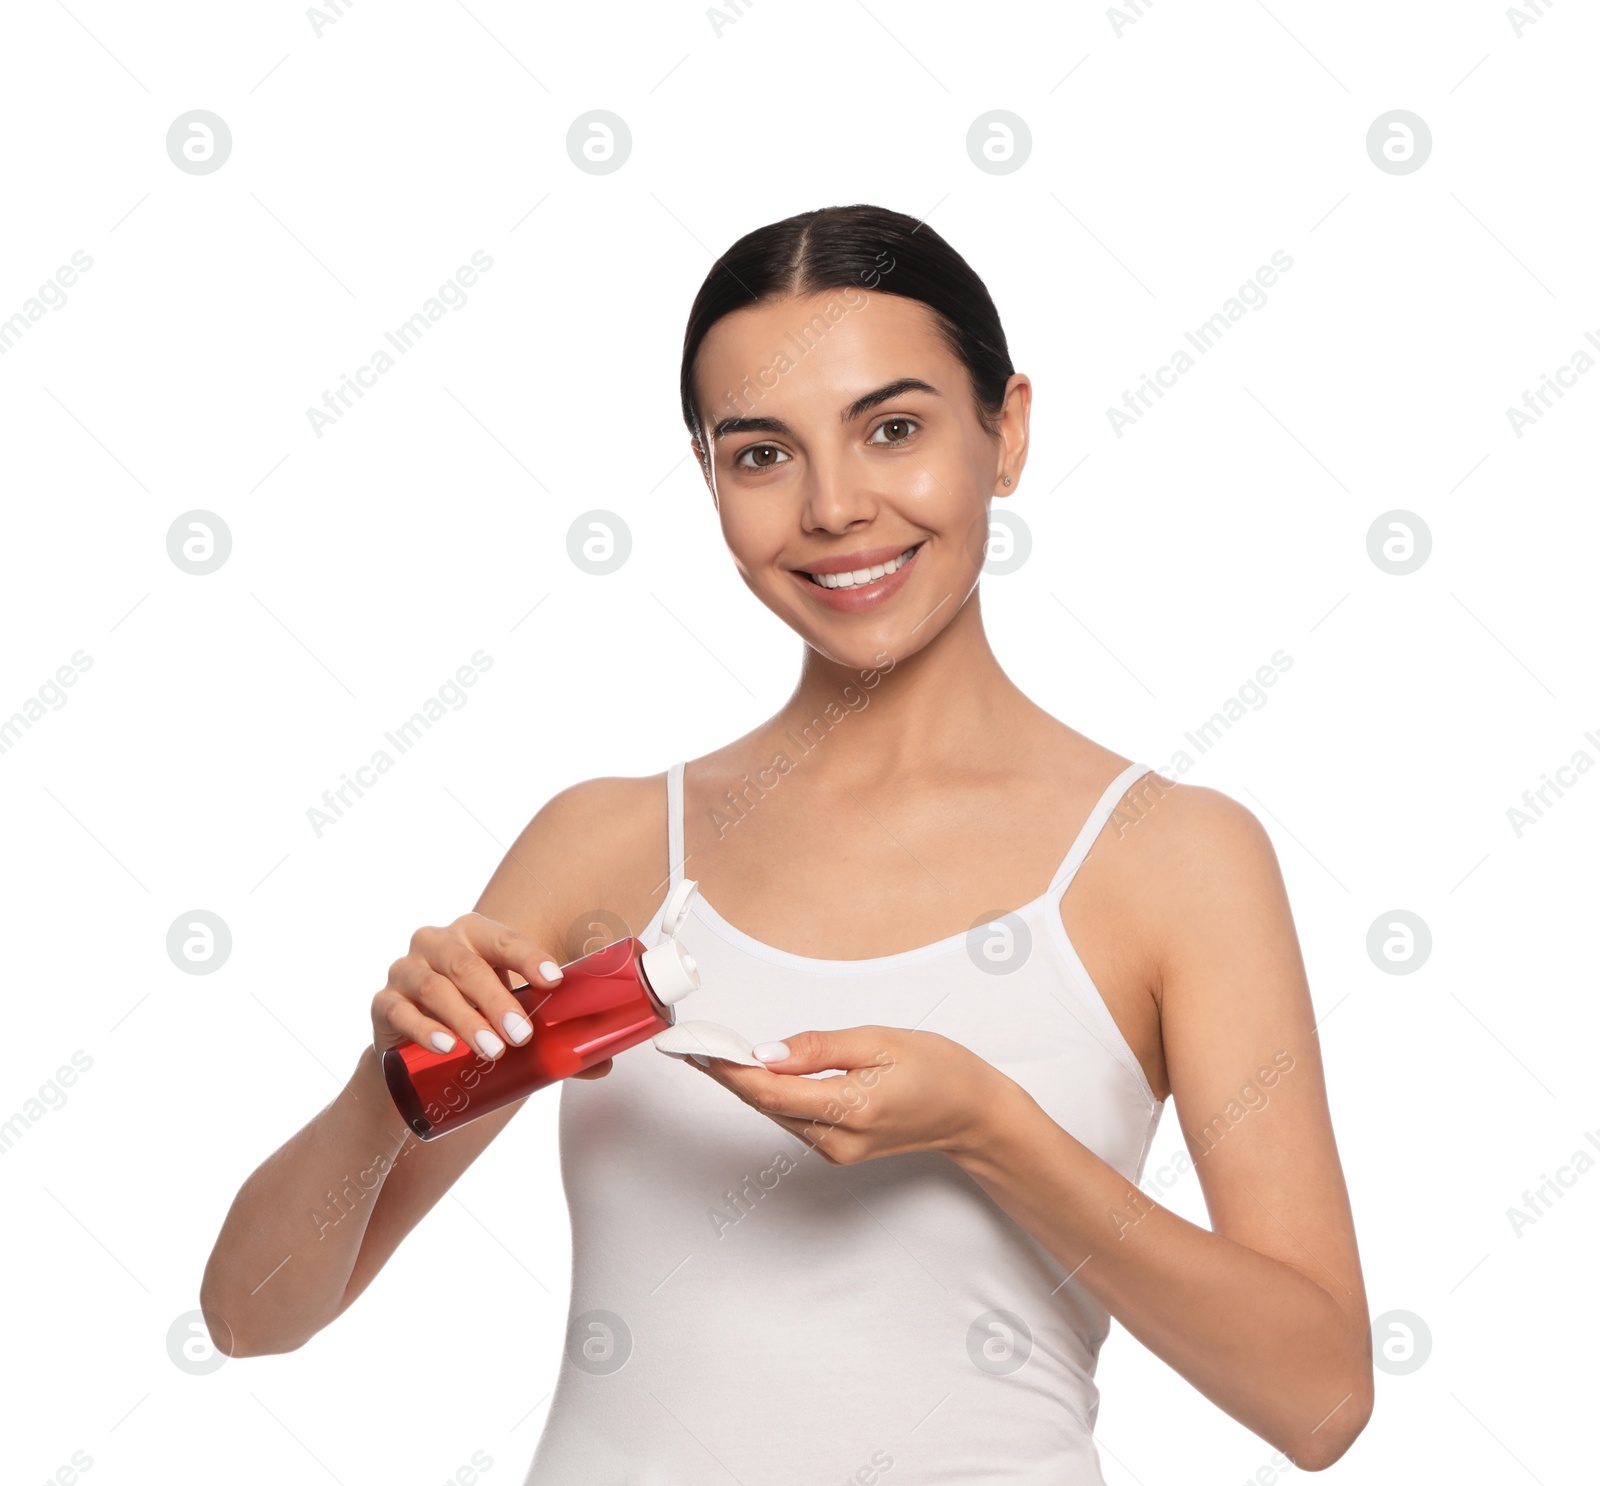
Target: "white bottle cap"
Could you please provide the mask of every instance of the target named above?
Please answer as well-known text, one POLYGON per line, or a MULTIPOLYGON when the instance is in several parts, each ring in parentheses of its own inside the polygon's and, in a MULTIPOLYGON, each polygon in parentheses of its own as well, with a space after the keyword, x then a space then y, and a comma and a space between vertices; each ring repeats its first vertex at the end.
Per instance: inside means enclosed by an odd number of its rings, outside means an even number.
POLYGON ((664 938, 672 938, 687 920, 692 902, 697 892, 697 884, 695 880, 684 878, 670 893, 663 906, 660 930, 664 938))
POLYGON ((641 969, 658 1001, 664 1004, 673 1004, 701 986, 698 967, 690 954, 674 937, 687 919, 697 888, 697 881, 684 878, 670 893, 663 907, 661 927, 662 939, 641 957, 641 969))
POLYGON ((697 965, 686 949, 675 940, 669 939, 645 952, 641 959, 641 969, 658 1001, 664 1004, 672 1004, 698 988, 700 981, 697 965))

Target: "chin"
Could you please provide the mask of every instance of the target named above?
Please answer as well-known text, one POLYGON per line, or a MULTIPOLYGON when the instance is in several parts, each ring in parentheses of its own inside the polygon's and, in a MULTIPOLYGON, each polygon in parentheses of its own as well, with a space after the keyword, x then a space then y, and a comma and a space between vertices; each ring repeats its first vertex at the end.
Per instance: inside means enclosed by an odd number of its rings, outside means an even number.
POLYGON ((814 625, 797 630, 810 648, 833 664, 863 673, 886 672, 922 648, 936 631, 926 626, 910 637, 902 633, 902 625, 857 621, 824 629, 814 625))

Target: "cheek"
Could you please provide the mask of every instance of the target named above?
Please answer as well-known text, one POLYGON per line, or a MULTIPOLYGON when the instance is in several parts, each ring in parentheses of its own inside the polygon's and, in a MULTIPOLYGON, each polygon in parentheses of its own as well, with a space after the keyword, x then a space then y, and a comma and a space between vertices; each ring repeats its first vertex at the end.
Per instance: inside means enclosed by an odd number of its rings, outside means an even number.
POLYGON ((959 525, 969 519, 975 502, 983 500, 988 493, 983 470, 993 467, 993 453, 970 445, 957 430, 942 427, 896 460, 884 464, 876 478, 888 481, 891 488, 907 499, 915 499, 932 521, 959 525))
POLYGON ((961 460, 950 458, 935 460, 930 454, 899 461, 889 484, 879 486, 907 519, 931 533, 946 539, 962 538, 975 521, 982 521, 985 502, 969 468, 961 460))
POLYGON ((945 524, 969 517, 972 501, 970 472, 958 461, 945 459, 936 463, 931 460, 906 461, 907 492, 928 512, 930 518, 945 524))
POLYGON ((788 533, 787 521, 776 505, 763 506, 750 501, 722 499, 719 515, 723 538, 736 564, 741 571, 747 572, 767 566, 782 548, 788 533))

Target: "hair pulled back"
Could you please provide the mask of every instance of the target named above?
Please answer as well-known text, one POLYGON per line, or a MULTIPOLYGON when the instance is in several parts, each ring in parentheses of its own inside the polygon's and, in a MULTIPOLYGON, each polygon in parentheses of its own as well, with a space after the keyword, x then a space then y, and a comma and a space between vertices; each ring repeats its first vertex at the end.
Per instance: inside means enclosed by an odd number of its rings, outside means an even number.
POLYGON ((681 413, 705 463, 710 456, 695 404, 694 374, 699 348, 712 327, 729 313, 763 301, 853 287, 901 296, 927 304, 949 349, 967 368, 977 417, 986 431, 995 436, 1006 385, 1014 371, 996 306, 983 282, 962 256, 929 226, 901 213, 866 203, 813 209, 759 228, 740 238, 716 260, 694 299, 685 333, 680 374, 681 413))

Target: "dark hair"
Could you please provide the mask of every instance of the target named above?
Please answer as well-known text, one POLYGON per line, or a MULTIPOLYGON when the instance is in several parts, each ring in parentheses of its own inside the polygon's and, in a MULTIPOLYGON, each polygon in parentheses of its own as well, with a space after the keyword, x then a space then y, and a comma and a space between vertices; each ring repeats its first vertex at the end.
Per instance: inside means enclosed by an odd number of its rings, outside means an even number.
POLYGON ((879 290, 928 305, 951 352, 967 367, 978 419, 988 433, 996 434, 1006 383, 1014 371, 996 307, 982 280, 956 251, 929 226, 899 212, 867 204, 817 208, 759 228, 740 238, 716 260, 695 297, 685 332, 680 375, 681 413, 705 461, 709 456, 696 409, 693 384, 695 361, 706 334, 725 315, 761 301, 848 287, 879 290))

